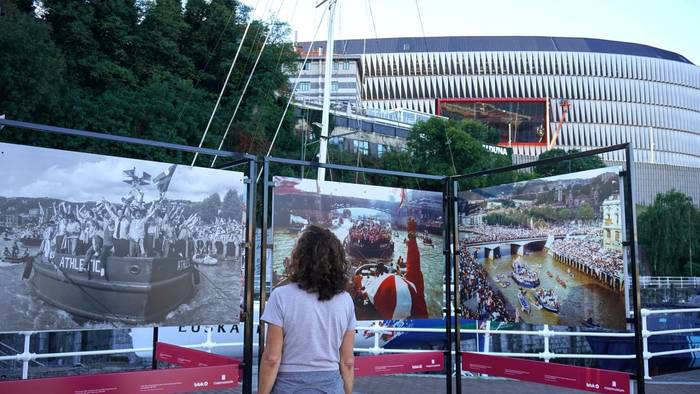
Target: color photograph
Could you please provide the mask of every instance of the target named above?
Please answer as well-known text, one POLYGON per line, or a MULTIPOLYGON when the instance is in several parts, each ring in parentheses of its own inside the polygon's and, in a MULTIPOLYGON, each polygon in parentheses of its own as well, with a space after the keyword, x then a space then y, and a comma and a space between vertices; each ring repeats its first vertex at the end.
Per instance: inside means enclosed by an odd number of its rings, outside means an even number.
POLYGON ((181 325, 237 323, 240 315, 242 246, 245 232, 244 218, 246 195, 242 173, 99 155, 0 143, 0 177, 5 184, 0 193, 0 274, 4 286, 0 290, 0 332, 77 329, 119 328, 150 325, 181 325))
POLYGON ((478 189, 462 192, 459 213, 460 247, 459 271, 461 308, 465 317, 472 319, 596 328, 625 329, 625 268, 622 245, 623 235, 622 199, 618 166, 598 169, 478 189))
POLYGON ((275 248, 273 252, 273 284, 278 286, 287 283, 285 270, 297 238, 307 224, 314 224, 330 229, 342 243, 351 268, 348 290, 355 301, 357 320, 388 320, 442 318, 444 274, 442 193, 424 191, 282 177, 274 177, 273 235, 275 248))

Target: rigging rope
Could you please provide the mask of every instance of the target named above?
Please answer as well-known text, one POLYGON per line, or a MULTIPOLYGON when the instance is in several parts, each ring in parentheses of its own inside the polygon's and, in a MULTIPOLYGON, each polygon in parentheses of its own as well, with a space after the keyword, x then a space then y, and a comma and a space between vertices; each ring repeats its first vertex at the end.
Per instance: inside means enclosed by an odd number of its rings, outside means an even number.
MULTIPOLYGON (((306 65, 316 39, 316 37, 321 26, 324 18, 326 14, 327 8, 324 8, 324 12, 322 14, 318 24, 311 42, 309 46, 303 62, 299 70, 289 98, 286 105, 279 122, 274 135, 267 152, 265 156, 269 157, 273 148, 287 113, 290 105, 294 97, 294 93, 299 83, 300 77, 305 65, 306 65)), ((257 176, 256 182, 258 182, 262 173, 262 169, 257 176)))
MULTIPOLYGON (((199 144, 198 147, 201 148, 204 142, 212 123, 214 117, 217 111, 229 80, 240 53, 242 47, 245 40, 250 27, 254 19, 254 13, 258 6, 260 0, 257 0, 255 7, 247 24, 240 42, 233 60, 229 69, 228 73, 217 100, 199 144)), ((198 157, 199 152, 195 152, 191 165, 194 166, 198 157)))
MULTIPOLYGON (((282 0, 277 10, 272 16, 269 28, 255 62, 246 82, 240 96, 233 113, 217 149, 221 150, 224 142, 229 132, 234 119, 239 109, 252 78, 272 32, 274 29, 274 23, 284 2, 282 0)), ((211 163, 210 167, 214 167, 214 166, 219 155, 215 155, 211 163)))

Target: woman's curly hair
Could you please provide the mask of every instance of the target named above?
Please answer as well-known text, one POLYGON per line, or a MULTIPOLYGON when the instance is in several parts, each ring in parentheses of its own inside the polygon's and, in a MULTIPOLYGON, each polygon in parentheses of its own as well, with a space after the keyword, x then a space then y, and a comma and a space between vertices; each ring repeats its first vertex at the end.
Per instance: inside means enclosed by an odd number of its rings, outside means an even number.
POLYGON ((289 280, 295 283, 302 289, 312 293, 318 293, 318 300, 323 301, 328 300, 345 290, 349 279, 348 274, 349 267, 342 244, 330 230, 314 225, 308 225, 301 234, 292 253, 291 262, 287 270, 289 280))

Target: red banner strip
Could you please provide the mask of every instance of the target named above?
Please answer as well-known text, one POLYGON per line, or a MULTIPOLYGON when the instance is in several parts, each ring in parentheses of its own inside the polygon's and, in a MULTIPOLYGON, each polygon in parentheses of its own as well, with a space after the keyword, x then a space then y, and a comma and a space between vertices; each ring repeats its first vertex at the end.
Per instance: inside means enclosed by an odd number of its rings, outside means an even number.
POLYGON ((35 379, 0 382, 0 393, 27 394, 45 393, 60 394, 125 394, 146 393, 169 394, 217 389, 232 388, 238 386, 238 365, 220 365, 215 366, 192 368, 178 368, 131 372, 35 379))
POLYGON ((205 352, 162 343, 156 345, 156 356, 158 360, 181 366, 184 368, 175 368, 129 372, 34 379, 0 382, 0 393, 27 394, 45 393, 60 394, 135 394, 139 393, 164 394, 235 388, 239 383, 239 360, 205 352))
POLYGON ((236 359, 228 357, 201 351, 159 342, 156 347, 156 360, 169 363, 186 368, 225 365, 239 365, 240 361, 236 359))
POLYGON ((423 353, 400 354, 375 356, 359 356, 355 357, 355 365, 354 372, 355 376, 375 376, 402 373, 414 373, 419 372, 442 371, 444 368, 444 356, 442 352, 427 352, 423 353))
POLYGON ((551 363, 475 353, 462 353, 462 369, 467 371, 531 382, 592 392, 599 393, 630 393, 630 382, 629 375, 621 372, 551 363))

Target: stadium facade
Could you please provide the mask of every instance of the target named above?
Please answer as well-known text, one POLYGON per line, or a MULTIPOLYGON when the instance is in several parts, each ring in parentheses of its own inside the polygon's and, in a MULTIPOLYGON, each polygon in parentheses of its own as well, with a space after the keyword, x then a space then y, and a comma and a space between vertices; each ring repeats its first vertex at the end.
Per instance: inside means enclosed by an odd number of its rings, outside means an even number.
MULTIPOLYGON (((337 70, 355 71, 356 75, 341 75, 343 94, 335 100, 368 111, 401 109, 458 118, 476 118, 502 130, 500 145, 512 147, 515 161, 532 160, 551 145, 557 148, 583 150, 630 141, 636 151, 636 194, 638 203, 650 204, 656 194, 674 188, 692 196, 697 205, 700 201, 700 68, 681 55, 646 45, 586 38, 532 37, 422 37, 415 38, 336 40, 335 49, 343 63, 337 70)), ((312 46, 301 42, 297 48, 317 54, 301 76, 313 82, 313 88, 322 89, 322 57, 325 41, 312 46)), ((611 163, 622 159, 622 155, 610 154, 603 158, 611 163)))

